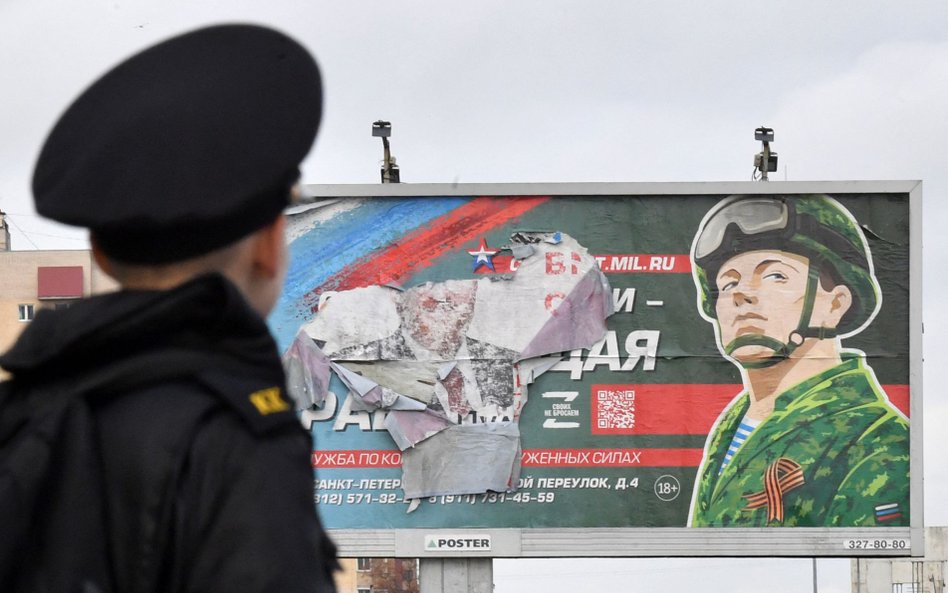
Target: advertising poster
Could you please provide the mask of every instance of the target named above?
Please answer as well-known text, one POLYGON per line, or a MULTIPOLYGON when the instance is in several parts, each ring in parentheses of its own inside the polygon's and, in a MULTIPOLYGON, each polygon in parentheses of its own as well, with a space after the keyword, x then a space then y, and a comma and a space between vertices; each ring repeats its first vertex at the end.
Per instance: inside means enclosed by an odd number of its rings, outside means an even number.
POLYGON ((291 258, 285 294, 269 321, 283 354, 302 420, 314 434, 315 503, 329 529, 901 527, 912 526, 910 382, 910 284, 910 202, 908 193, 725 193, 681 195, 598 194, 572 194, 319 197, 290 215, 291 258))

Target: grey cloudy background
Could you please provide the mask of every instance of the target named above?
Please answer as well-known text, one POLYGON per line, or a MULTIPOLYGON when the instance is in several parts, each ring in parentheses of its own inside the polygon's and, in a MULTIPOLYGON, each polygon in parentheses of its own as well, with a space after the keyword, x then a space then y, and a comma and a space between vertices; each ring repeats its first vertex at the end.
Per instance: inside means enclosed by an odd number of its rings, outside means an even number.
MULTIPOLYGON (((677 0, 465 2, 424 1, 210 0, 0 0, 0 208, 10 215, 14 249, 87 248, 84 232, 45 222, 34 215, 28 188, 32 164, 45 135, 63 108, 99 74, 125 56, 161 38, 209 23, 249 21, 273 25, 297 37, 317 55, 323 70, 326 95, 323 130, 302 171, 305 183, 377 183, 381 144, 369 134, 372 120, 393 121, 392 145, 405 182, 709 181, 750 179, 755 151, 754 127, 773 126, 781 165, 773 180, 923 179, 924 183, 925 463, 926 525, 948 525, 944 501, 948 476, 942 454, 947 444, 948 398, 941 391, 947 379, 948 319, 943 307, 943 261, 948 255, 948 203, 948 2, 920 1, 681 2, 677 0)), ((813 590, 810 559, 610 560, 504 560, 495 562, 496 593, 520 591, 685 590, 790 592, 813 590)), ((826 559, 818 561, 820 591, 849 591, 849 562, 826 559)))

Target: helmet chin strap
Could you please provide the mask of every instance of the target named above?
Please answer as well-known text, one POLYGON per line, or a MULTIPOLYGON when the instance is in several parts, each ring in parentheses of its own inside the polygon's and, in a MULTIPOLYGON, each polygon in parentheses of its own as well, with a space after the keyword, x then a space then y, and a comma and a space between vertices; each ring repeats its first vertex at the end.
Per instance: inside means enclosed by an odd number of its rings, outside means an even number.
POLYGON ((748 334, 739 336, 726 345, 725 352, 728 356, 741 347, 752 345, 762 346, 773 351, 772 355, 762 359, 746 361, 738 361, 741 366, 747 369, 754 369, 767 368, 786 360, 797 348, 803 344, 806 338, 815 337, 821 339, 834 337, 838 334, 835 328, 819 327, 811 327, 810 325, 820 274, 820 266, 818 261, 811 261, 809 268, 803 306, 797 328, 790 333, 786 342, 760 334, 748 334))

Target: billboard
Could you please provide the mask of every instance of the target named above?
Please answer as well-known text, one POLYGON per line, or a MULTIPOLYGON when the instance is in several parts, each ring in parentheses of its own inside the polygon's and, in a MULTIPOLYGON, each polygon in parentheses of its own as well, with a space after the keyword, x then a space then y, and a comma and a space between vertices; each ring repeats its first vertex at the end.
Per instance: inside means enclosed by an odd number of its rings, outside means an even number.
POLYGON ((285 293, 269 321, 278 340, 305 425, 313 431, 314 501, 345 555, 450 556, 921 555, 920 182, 775 183, 308 186, 311 201, 290 212, 291 259, 285 293))

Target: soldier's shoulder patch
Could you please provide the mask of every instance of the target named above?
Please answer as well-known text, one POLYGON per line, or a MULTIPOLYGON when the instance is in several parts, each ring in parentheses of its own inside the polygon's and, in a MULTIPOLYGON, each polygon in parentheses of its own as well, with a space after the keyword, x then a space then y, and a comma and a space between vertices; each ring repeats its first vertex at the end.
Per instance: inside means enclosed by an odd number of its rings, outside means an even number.
POLYGON ((241 376, 225 373, 206 373, 201 376, 202 381, 222 400, 238 414, 254 433, 261 433, 288 425, 299 425, 293 405, 280 385, 273 385, 272 378, 268 379, 241 376))
POLYGON ((290 403, 283 397, 281 388, 275 386, 271 386, 251 393, 248 398, 251 403, 257 410, 260 414, 265 416, 274 413, 286 411, 290 409, 290 403))

